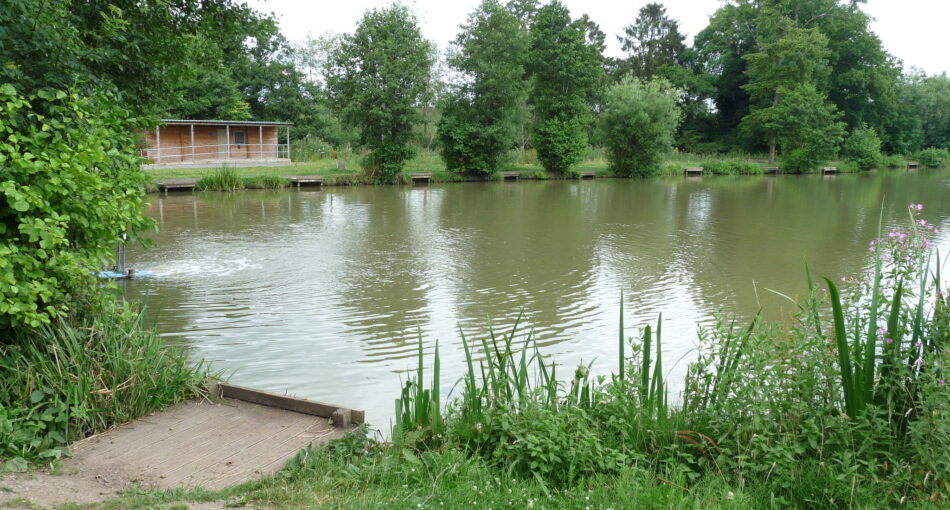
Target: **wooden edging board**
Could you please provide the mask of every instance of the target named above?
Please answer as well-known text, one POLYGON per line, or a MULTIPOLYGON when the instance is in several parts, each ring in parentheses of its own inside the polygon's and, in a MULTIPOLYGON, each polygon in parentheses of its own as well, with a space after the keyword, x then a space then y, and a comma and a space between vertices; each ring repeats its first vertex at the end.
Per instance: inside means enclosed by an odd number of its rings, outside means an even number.
POLYGON ((280 409, 332 419, 335 426, 347 427, 353 424, 360 424, 364 422, 365 412, 361 410, 355 410, 331 404, 252 389, 220 382, 212 393, 216 393, 218 397, 239 400, 280 409))

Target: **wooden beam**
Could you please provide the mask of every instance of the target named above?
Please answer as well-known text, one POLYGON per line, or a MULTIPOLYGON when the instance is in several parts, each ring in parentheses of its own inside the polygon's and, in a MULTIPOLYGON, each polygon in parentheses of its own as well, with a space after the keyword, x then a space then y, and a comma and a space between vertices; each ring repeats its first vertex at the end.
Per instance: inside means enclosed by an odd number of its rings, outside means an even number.
POLYGON ((291 152, 290 139, 290 126, 287 126, 287 160, 291 159, 291 155, 290 150, 291 152))
POLYGON ((160 134, 160 128, 158 125, 156 128, 156 148, 157 152, 156 157, 156 163, 160 163, 161 161, 161 157, 160 134))
POLYGON ((229 398, 301 413, 328 418, 344 415, 349 418, 349 422, 357 424, 362 423, 364 419, 364 411, 354 410, 340 406, 252 389, 219 382, 218 389, 220 398, 229 398))
POLYGON ((231 141, 230 136, 229 125, 226 125, 226 131, 227 155, 226 159, 230 162, 230 147, 231 141))
POLYGON ((259 159, 263 161, 263 146, 264 148, 263 141, 263 126, 259 126, 259 159))
POLYGON ((190 129, 191 147, 192 159, 192 163, 194 163, 196 159, 195 154, 195 141, 194 124, 190 124, 190 129))

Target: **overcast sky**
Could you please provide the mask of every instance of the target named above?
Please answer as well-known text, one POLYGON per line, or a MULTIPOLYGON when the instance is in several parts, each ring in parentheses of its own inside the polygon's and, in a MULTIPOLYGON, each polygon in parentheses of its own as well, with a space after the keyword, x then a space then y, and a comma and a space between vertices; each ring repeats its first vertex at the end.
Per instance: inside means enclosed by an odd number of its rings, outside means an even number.
MULTIPOLYGON (((869 0, 862 8, 874 18, 872 29, 882 40, 886 50, 903 61, 906 69, 915 65, 930 74, 938 74, 950 70, 950 30, 946 27, 950 16, 950 0, 869 0)), ((351 33, 364 11, 369 8, 387 6, 392 0, 248 0, 249 5, 259 10, 276 14, 284 35, 293 42, 303 40, 308 33, 319 34, 324 32, 351 33)), ((404 0, 417 15, 424 35, 443 49, 455 38, 459 26, 481 0, 404 0)), ((608 55, 620 56, 620 49, 616 39, 624 27, 635 20, 637 11, 650 0, 617 1, 611 0, 561 0, 570 8, 573 18, 588 13, 607 35, 608 55)), ((668 15, 677 20, 688 41, 707 25, 709 16, 724 2, 720 0, 664 0, 668 15)))

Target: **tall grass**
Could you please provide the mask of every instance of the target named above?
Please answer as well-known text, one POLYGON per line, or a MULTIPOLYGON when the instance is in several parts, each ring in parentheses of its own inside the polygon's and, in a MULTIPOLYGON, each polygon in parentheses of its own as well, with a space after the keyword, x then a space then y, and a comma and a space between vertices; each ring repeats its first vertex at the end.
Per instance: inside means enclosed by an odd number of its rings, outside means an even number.
POLYGON ((244 183, 242 179, 232 167, 222 166, 217 168, 209 175, 203 176, 197 181, 196 186, 199 190, 216 191, 236 191, 244 189, 244 183))
POLYGON ((143 323, 143 316, 111 302, 89 317, 64 320, 35 331, 20 331, 0 345, 0 447, 0 458, 6 458, 15 466, 25 466, 25 461, 50 461, 62 456, 68 442, 96 433, 199 394, 210 373, 205 365, 190 363, 186 350, 169 344, 143 323))
MULTIPOLYGON (((552 488, 569 488, 592 476, 617 476, 630 466, 640 466, 661 479, 723 477, 733 486, 756 491, 761 504, 784 507, 835 508, 866 504, 882 505, 946 503, 950 489, 950 397, 946 382, 950 360, 950 317, 940 278, 939 264, 931 265, 927 235, 931 227, 914 215, 920 207, 912 208, 910 231, 884 234, 871 245, 874 263, 867 275, 840 285, 825 278, 826 292, 816 284, 806 263, 805 272, 808 293, 786 321, 768 324, 758 313, 747 326, 723 319, 701 332, 695 361, 689 365, 678 405, 670 405, 662 348, 662 317, 630 339, 625 335, 623 298, 619 324, 617 373, 607 377, 592 377, 590 364, 580 365, 566 382, 557 380, 558 365, 540 352, 530 331, 520 332, 520 320, 503 336, 491 331, 477 343, 461 335, 467 369, 457 386, 462 392, 438 412, 438 356, 433 375, 433 392, 407 384, 398 405, 404 414, 399 426, 412 422, 417 436, 393 434, 397 446, 429 450, 459 449, 510 476, 532 479, 552 488)), ((422 347, 416 381, 422 381, 422 347)))

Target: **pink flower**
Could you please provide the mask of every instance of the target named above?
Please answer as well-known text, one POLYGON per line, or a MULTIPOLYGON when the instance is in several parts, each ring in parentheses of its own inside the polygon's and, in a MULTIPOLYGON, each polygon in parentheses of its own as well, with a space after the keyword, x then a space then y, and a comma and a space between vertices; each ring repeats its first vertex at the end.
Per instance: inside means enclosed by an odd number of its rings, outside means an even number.
POLYGON ((895 341, 891 338, 885 338, 885 342, 888 344, 890 344, 894 342, 895 341))
POLYGON ((877 333, 879 336, 883 336, 887 334, 887 329, 883 327, 877 329, 877 333))

